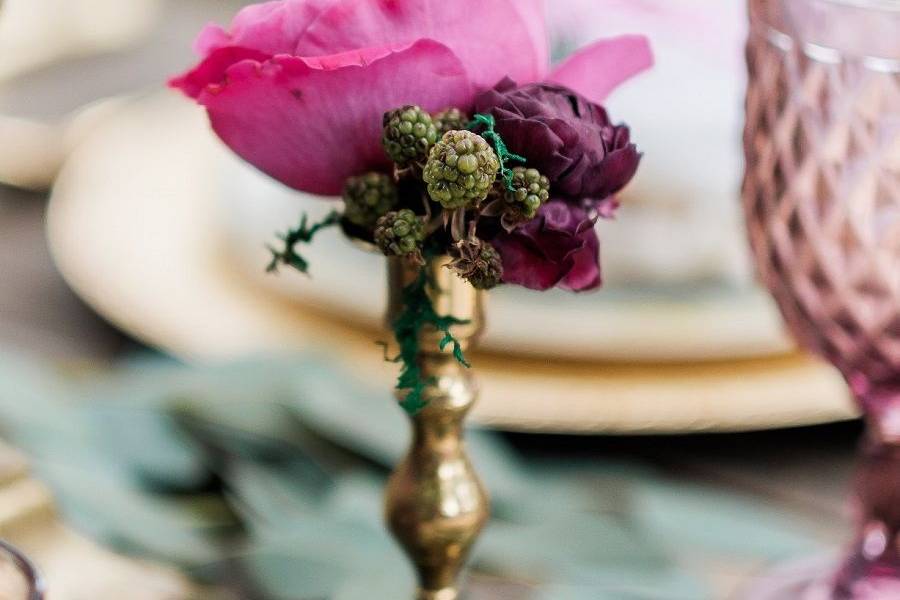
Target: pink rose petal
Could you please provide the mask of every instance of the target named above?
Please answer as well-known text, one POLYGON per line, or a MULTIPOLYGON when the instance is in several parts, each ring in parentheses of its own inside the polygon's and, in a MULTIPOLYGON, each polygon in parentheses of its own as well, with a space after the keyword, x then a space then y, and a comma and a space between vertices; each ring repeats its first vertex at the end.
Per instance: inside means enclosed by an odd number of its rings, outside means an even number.
POLYGON ((231 42, 231 37, 229 33, 221 27, 214 23, 210 23, 203 28, 193 43, 193 49, 194 53, 202 58, 206 58, 211 53, 218 49, 228 46, 231 42))
POLYGON ((549 37, 546 18, 546 4, 544 0, 518 0, 513 3, 522 20, 529 32, 541 73, 540 80, 545 77, 549 68, 550 60, 549 37))
POLYGON ((410 43, 420 38, 435 39, 453 50, 468 70, 472 82, 479 88, 489 88, 508 75, 520 84, 540 80, 547 71, 547 42, 542 19, 538 19, 539 0, 336 0, 302 34, 293 53, 301 57, 345 51, 364 46, 377 46, 396 43, 410 43))
POLYGON ((207 107, 212 125, 218 135, 240 156, 266 173, 293 188, 317 194, 334 195, 339 193, 346 177, 373 169, 390 166, 380 144, 382 114, 388 108, 415 103, 432 112, 453 105, 466 106, 472 99, 471 87, 465 68, 449 48, 433 40, 421 40, 411 45, 374 48, 315 58, 304 58, 281 55, 263 63, 247 60, 229 67, 223 86, 207 86, 197 100, 207 107))
POLYGON ((262 61, 278 54, 291 54, 300 35, 332 0, 277 0, 244 7, 234 18, 228 30, 214 24, 207 25, 194 42, 194 51, 203 58, 200 64, 192 70, 169 81, 169 85, 181 90, 187 95, 195 99, 206 85, 221 83, 224 74, 231 65, 246 59, 262 61))
POLYGON ((264 61, 271 57, 267 54, 251 49, 239 47, 223 47, 213 51, 194 69, 169 81, 169 86, 180 90, 189 97, 196 99, 207 86, 221 84, 228 69, 233 65, 244 60, 264 61))
MULTIPOLYGON (((208 25, 195 42, 195 51, 202 57, 217 49, 226 46, 237 46, 255 49, 270 55, 283 54, 292 54, 298 40, 306 29, 334 0, 277 0, 259 4, 249 5, 238 12, 227 31, 216 25, 208 25)), ((375 44, 359 44, 358 47, 375 44)))
POLYGON ((601 40, 580 49, 573 54, 552 70, 547 80, 570 88, 597 103, 602 103, 611 91, 626 80, 653 66, 653 55, 647 38, 640 35, 624 35, 617 37, 601 40))

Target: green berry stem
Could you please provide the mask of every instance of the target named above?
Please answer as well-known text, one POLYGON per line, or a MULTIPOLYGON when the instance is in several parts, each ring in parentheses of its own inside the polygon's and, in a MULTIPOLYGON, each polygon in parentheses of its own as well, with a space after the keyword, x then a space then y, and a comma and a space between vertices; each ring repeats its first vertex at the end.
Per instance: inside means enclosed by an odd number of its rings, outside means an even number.
POLYGON ((514 191, 513 182, 513 172, 507 165, 508 161, 526 162, 526 158, 520 155, 510 152, 502 138, 495 130, 496 122, 493 115, 488 114, 476 113, 472 122, 471 120, 466 129, 473 130, 482 125, 487 129, 479 135, 493 143, 497 155, 500 163, 500 171, 505 183, 506 188, 510 191, 514 191))
POLYGON ((309 263, 295 250, 298 244, 311 242, 316 234, 322 229, 339 224, 341 220, 340 212, 332 211, 321 221, 309 226, 307 213, 303 214, 298 229, 289 229, 287 233, 278 235, 284 246, 283 250, 278 250, 270 245, 266 246, 272 254, 272 259, 267 267, 266 271, 270 273, 277 272, 280 265, 290 266, 305 274, 308 274, 309 263))
POLYGON ((459 208, 454 210, 450 218, 450 224, 451 238, 454 240, 462 239, 465 220, 465 208, 459 208))
MULTIPOLYGON (((420 347, 420 333, 424 327, 429 326, 444 334, 438 348, 442 351, 452 343, 454 359, 467 368, 471 367, 464 355, 460 341, 451 333, 451 327, 469 323, 454 317, 437 315, 428 293, 428 286, 434 284, 428 278, 429 269, 422 266, 416 279, 402 290, 402 311, 391 325, 399 348, 399 354, 389 361, 401 363, 401 370, 395 389, 406 393, 400 403, 402 408, 410 415, 415 415, 428 404, 423 395, 428 385, 433 384, 433 379, 424 377, 419 363, 420 347)), ((434 260, 429 254, 428 261, 434 260)))

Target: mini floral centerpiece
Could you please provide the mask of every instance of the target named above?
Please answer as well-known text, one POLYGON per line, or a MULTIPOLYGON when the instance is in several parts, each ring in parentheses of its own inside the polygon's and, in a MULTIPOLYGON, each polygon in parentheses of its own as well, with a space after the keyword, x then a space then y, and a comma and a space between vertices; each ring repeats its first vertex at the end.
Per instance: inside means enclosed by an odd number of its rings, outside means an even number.
POLYGON ((401 373, 397 384, 399 404, 415 419, 413 450, 392 478, 388 500, 389 524, 418 567, 423 598, 456 598, 455 576, 487 515, 486 497, 463 451, 458 426, 475 396, 465 352, 480 328, 482 292, 506 283, 543 291, 557 287, 581 293, 601 285, 596 219, 614 216, 617 193, 633 178, 641 159, 627 126, 615 123, 600 103, 621 82, 652 65, 652 55, 643 36, 627 36, 596 42, 550 69, 542 2, 535 0, 282 0, 245 7, 227 30, 211 24, 196 39, 200 64, 170 83, 206 108, 213 129, 232 150, 268 175, 297 190, 343 200, 322 222, 310 223, 305 216, 272 247, 271 271, 285 265, 307 273, 301 247, 325 227, 340 227, 347 236, 387 256, 392 269, 390 324, 396 338, 401 373), (455 498, 457 513, 447 515, 447 496, 455 498), (446 480, 449 464, 459 467, 452 481, 446 480))

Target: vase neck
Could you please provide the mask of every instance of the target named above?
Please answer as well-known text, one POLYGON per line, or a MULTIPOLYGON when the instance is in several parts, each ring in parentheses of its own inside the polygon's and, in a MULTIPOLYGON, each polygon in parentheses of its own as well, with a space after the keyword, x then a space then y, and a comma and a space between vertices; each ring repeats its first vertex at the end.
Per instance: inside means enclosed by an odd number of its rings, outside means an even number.
POLYGON ((847 378, 857 402, 864 414, 868 425, 870 443, 878 443, 883 445, 900 446, 900 380, 874 381, 860 374, 850 374, 847 378))
MULTIPOLYGON (((447 267, 451 259, 448 255, 431 258, 424 266, 411 261, 396 257, 388 259, 388 300, 387 323, 391 327, 404 308, 404 289, 419 278, 423 268, 429 281, 427 291, 434 310, 439 316, 451 316, 465 323, 453 326, 453 333, 466 349, 473 344, 479 335, 483 326, 484 316, 483 312, 484 293, 477 290, 447 267)), ((430 327, 425 327, 421 334, 424 353, 433 352, 443 337, 443 333, 437 331, 430 327)))
POLYGON ((436 441, 440 439, 458 439, 465 419, 477 398, 477 390, 475 382, 469 371, 455 360, 451 355, 439 353, 424 353, 420 358, 423 371, 434 379, 426 391, 427 406, 413 418, 415 438, 420 442, 436 441))

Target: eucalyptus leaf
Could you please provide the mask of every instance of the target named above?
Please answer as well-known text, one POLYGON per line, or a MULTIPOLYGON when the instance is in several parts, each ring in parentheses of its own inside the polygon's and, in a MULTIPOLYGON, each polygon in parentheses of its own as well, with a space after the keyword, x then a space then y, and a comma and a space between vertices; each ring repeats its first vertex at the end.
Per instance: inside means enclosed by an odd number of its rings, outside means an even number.
POLYGON ((628 528, 626 524, 605 516, 583 513, 557 517, 549 521, 536 521, 527 525, 496 521, 489 525, 477 547, 477 563, 491 571, 514 577, 525 576, 545 578, 551 581, 585 581, 586 577, 592 581, 623 577, 625 571, 640 575, 668 569, 671 565, 668 556, 636 530, 628 528))
POLYGON ((533 600, 716 600, 711 592, 696 581, 674 571, 669 576, 665 575, 649 578, 641 582, 619 583, 612 583, 605 585, 550 585, 540 586, 533 600))
POLYGON ((324 511, 338 519, 351 520, 357 521, 370 527, 380 534, 386 535, 382 522, 383 507, 386 479, 364 471, 361 470, 345 474, 331 492, 323 507, 324 511))
MULTIPOLYGON (((410 423, 386 390, 373 390, 334 367, 327 359, 304 356, 273 360, 262 358, 209 367, 187 367, 169 359, 145 356, 95 380, 71 380, 52 368, 9 354, 0 354, 0 426, 33 460, 36 473, 51 485, 68 520, 116 548, 178 564, 190 573, 251 583, 255 600, 393 600, 412 596, 413 571, 382 523, 383 486, 388 472, 407 450, 410 423)), ((714 597, 706 585, 717 565, 752 564, 814 550, 818 543, 783 514, 721 488, 668 479, 647 465, 577 456, 550 459, 521 456, 501 435, 476 429, 466 434, 472 460, 494 497, 495 515, 475 549, 474 568, 519 582, 530 600, 701 600, 714 597)))
POLYGON ((415 597, 415 585, 410 573, 404 570, 395 569, 393 570, 371 570, 359 575, 354 576, 342 582, 333 596, 330 600, 395 600, 415 597))
POLYGON ((407 420, 386 391, 381 393, 361 387, 328 363, 318 360, 308 363, 293 373, 294 400, 291 405, 303 423, 324 437, 387 468, 392 468, 405 452, 408 445, 409 427, 407 420))
POLYGON ((278 469, 272 465, 242 460, 230 462, 221 474, 229 490, 229 495, 242 513, 247 524, 258 533, 268 530, 277 530, 296 519, 313 516, 321 509, 326 488, 307 479, 293 476, 289 469, 278 469))
MULTIPOLYGON (((325 516, 294 520, 286 523, 272 537, 256 540, 249 555, 263 554, 270 557, 299 561, 313 559, 340 566, 345 575, 341 582, 340 590, 346 584, 350 585, 344 593, 350 594, 357 586, 367 582, 390 589, 413 581, 413 573, 405 558, 387 535, 357 521, 337 520, 325 516)), ((270 589, 283 584, 271 580, 268 585, 270 589)))
POLYGON ((231 525, 228 513, 215 500, 198 497, 175 501, 156 496, 150 496, 130 487, 125 479, 115 476, 115 470, 77 469, 57 464, 41 463, 40 471, 57 493, 64 514, 82 529, 121 549, 137 550, 186 567, 215 560, 219 553, 214 539, 210 534, 231 525))
MULTIPOLYGON (((334 442, 343 446, 390 469, 406 454, 410 438, 410 426, 407 418, 388 393, 373 393, 324 361, 315 360, 295 373, 296 400, 293 404, 303 423, 334 442)), ((483 479, 491 481, 492 493, 495 499, 514 501, 527 483, 524 466, 511 448, 498 435, 474 429, 467 432, 467 443, 472 460, 483 479)))
POLYGON ((172 416, 155 409, 114 405, 110 403, 104 403, 86 409, 101 446, 119 461, 123 462, 144 485, 164 491, 182 491, 201 490, 210 483, 211 474, 208 468, 204 450, 197 441, 185 434, 172 416))
POLYGON ((279 404, 221 395, 213 398, 182 397, 172 402, 172 410, 180 425, 186 428, 191 435, 213 450, 225 454, 231 454, 259 460, 276 460, 287 457, 292 458, 303 455, 303 434, 286 408, 279 404))
POLYGON ((0 352, 0 427, 4 433, 26 448, 39 451, 44 439, 62 440, 71 445, 83 444, 89 437, 85 421, 71 404, 73 394, 58 372, 38 363, 7 352, 0 352))
POLYGON ((313 600, 333 598, 347 577, 347 572, 340 562, 334 561, 327 557, 317 558, 309 556, 300 556, 270 551, 250 552, 241 558, 241 565, 245 576, 262 599, 269 600, 313 600))
POLYGON ((635 482, 633 489, 633 518, 647 531, 656 532, 661 542, 670 541, 678 546, 674 551, 686 546, 692 548, 694 553, 704 552, 715 555, 727 554, 737 557, 774 560, 814 553, 820 545, 813 537, 796 526, 789 517, 764 508, 757 502, 752 502, 701 484, 688 485, 649 480, 635 482))

